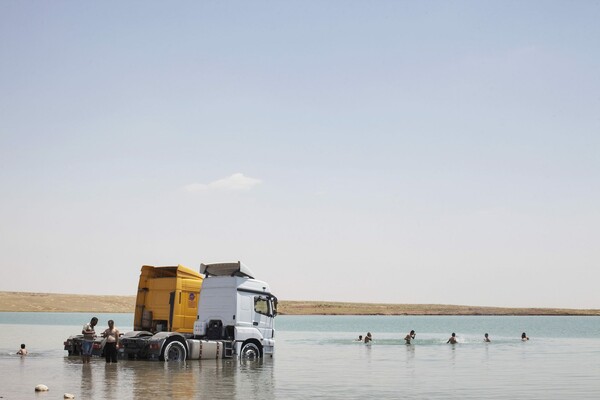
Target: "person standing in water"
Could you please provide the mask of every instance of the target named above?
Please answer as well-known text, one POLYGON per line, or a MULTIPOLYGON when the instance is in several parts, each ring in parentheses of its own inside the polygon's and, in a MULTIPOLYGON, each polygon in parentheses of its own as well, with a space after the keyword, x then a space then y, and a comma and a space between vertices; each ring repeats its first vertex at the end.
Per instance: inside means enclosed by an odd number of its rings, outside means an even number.
POLYGON ((104 348, 106 363, 117 363, 117 351, 119 340, 119 331, 114 326, 114 321, 109 319, 108 324, 108 328, 101 334, 106 340, 104 348))
POLYGON ((411 344, 411 340, 414 339, 415 339, 416 333, 414 330, 411 330, 409 334, 408 333, 404 339, 407 345, 411 344))
POLYGON ((485 333, 484 336, 484 342, 491 342, 491 340, 489 338, 488 333, 485 333))
POLYGON ((528 341, 529 339, 529 338, 524 331, 521 336, 521 340, 524 341, 528 341))
POLYGON ((365 337, 364 339, 364 343, 368 343, 372 341, 372 336, 370 332, 368 332, 365 337))
POLYGON ((93 317, 90 322, 84 325, 82 330, 83 338, 82 346, 81 351, 83 363, 90 363, 91 359, 93 344, 94 340, 96 336, 94 328, 98 321, 98 317, 93 317))
POLYGON ((447 342, 448 343, 452 344, 456 344, 457 343, 456 334, 453 332, 447 342))

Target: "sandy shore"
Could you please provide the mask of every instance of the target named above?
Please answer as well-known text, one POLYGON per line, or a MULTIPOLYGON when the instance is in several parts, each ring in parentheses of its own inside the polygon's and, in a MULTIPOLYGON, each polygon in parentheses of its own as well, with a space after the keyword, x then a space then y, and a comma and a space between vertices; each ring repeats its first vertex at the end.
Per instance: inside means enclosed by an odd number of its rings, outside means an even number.
MULTIPOLYGON (((422 304, 389 304, 355 303, 308 301, 287 301, 281 300, 279 304, 279 314, 294 315, 600 315, 600 309, 568 309, 546 308, 512 308, 422 304)), ((109 296, 15 292, 0 292, 0 312, 82 312, 133 313, 135 306, 135 296, 109 296)))

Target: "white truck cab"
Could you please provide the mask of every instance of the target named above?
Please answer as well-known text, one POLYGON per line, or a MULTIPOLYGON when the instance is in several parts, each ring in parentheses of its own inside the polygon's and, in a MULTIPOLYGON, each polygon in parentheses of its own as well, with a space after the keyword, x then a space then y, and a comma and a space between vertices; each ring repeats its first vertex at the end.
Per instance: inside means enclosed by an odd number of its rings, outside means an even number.
MULTIPOLYGON (((193 338, 187 340, 190 351, 188 358, 205 358, 201 355, 196 357, 196 353, 215 346, 216 353, 222 353, 221 357, 231 357, 236 355, 242 358, 258 358, 274 354, 274 319, 277 314, 277 299, 271 292, 267 283, 254 278, 252 271, 240 261, 233 263, 201 264, 200 273, 205 275, 198 305, 198 318, 194 325, 193 338)), ((207 351, 212 357, 212 350, 207 351)))

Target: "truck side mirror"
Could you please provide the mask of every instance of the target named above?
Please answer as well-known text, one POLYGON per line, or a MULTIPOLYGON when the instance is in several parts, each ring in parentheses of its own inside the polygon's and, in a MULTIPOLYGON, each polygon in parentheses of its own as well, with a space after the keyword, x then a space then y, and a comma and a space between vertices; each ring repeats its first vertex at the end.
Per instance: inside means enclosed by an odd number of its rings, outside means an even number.
POLYGON ((273 317, 277 316, 278 313, 277 310, 278 301, 277 298, 273 297, 271 300, 272 308, 272 315, 273 317))

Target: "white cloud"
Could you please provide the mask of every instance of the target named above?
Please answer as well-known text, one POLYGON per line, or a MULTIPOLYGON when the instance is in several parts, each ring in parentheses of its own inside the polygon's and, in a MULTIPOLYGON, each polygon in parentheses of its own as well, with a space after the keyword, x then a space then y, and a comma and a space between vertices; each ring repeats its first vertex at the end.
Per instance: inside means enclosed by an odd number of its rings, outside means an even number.
POLYGON ((236 173, 228 177, 217 180, 207 184, 199 183, 194 183, 184 186, 184 190, 191 192, 199 192, 211 190, 236 191, 243 191, 248 190, 263 182, 259 179, 253 178, 245 176, 243 173, 236 173))

